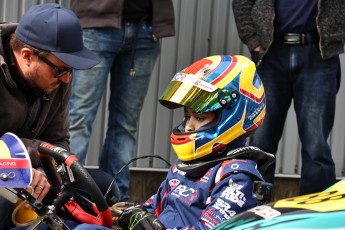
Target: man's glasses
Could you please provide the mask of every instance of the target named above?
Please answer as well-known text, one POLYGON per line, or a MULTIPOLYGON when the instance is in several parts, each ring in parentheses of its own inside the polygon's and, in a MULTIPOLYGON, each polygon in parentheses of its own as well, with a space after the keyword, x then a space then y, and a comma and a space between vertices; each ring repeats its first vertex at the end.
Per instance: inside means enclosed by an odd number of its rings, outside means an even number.
POLYGON ((65 69, 61 69, 55 65, 45 57, 43 55, 42 56, 40 51, 33 49, 34 53, 38 56, 38 58, 48 65, 57 72, 54 76, 55 78, 59 78, 66 74, 68 74, 70 76, 72 73, 73 68, 65 69))

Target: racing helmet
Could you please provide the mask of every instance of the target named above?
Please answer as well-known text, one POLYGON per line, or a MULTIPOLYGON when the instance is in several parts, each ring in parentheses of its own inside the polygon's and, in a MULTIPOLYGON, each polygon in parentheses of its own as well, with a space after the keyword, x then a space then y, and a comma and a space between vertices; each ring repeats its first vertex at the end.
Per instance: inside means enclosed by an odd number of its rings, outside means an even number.
POLYGON ((181 107, 188 107, 199 113, 203 113, 213 111, 216 115, 215 120, 195 131, 190 132, 186 132, 184 128, 186 122, 185 120, 179 125, 173 129, 170 140, 173 148, 180 160, 185 162, 208 157, 212 154, 221 152, 228 145, 240 139, 243 139, 249 135, 261 125, 265 117, 266 105, 264 88, 261 80, 256 71, 255 65, 251 60, 244 56, 238 55, 216 55, 201 59, 181 71, 176 73, 160 98, 159 101, 162 105, 170 109, 175 109, 181 107))

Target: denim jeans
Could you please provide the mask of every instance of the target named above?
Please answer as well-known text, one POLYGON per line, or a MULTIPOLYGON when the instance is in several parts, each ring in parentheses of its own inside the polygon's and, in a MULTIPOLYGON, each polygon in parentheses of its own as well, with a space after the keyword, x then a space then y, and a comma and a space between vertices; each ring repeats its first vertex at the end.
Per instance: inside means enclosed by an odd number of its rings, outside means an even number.
MULTIPOLYGON (((149 85, 151 74, 160 51, 160 47, 159 42, 153 40, 151 27, 144 24, 141 25, 125 22, 121 29, 111 28, 84 29, 84 42, 85 46, 97 54, 101 59, 101 63, 89 70, 83 71, 74 70, 73 74, 72 89, 73 91, 70 102, 70 121, 71 151, 76 154, 80 161, 84 164, 90 137, 92 131, 92 127, 100 101, 108 85, 108 77, 110 73, 110 95, 108 107, 109 114, 107 130, 102 152, 99 158, 99 168, 113 175, 117 173, 119 169, 132 159, 136 146, 136 133, 140 114, 149 85), (135 77, 130 76, 131 61, 134 61, 135 77), (135 54, 133 51, 133 45, 135 49, 135 54)), ((126 194, 129 188, 129 167, 119 174, 116 181, 120 189, 122 200, 129 198, 126 194)))
MULTIPOLYGON (((267 103, 266 111, 266 116, 262 126, 256 131, 250 141, 250 144, 258 147, 265 151, 276 154, 279 141, 281 138, 288 110, 293 99, 294 107, 296 115, 298 128, 298 132, 302 146, 301 153, 302 164, 300 186, 300 194, 305 194, 322 191, 334 183, 335 183, 335 167, 327 139, 332 129, 334 120, 336 95, 337 91, 337 72, 339 68, 339 58, 338 56, 325 60, 322 59, 316 44, 300 45, 288 45, 278 42, 274 42, 264 58, 262 63, 258 66, 257 70, 263 82, 265 90, 267 103)), ((267 181, 272 182, 274 177, 275 165, 273 165, 264 176, 267 181)))

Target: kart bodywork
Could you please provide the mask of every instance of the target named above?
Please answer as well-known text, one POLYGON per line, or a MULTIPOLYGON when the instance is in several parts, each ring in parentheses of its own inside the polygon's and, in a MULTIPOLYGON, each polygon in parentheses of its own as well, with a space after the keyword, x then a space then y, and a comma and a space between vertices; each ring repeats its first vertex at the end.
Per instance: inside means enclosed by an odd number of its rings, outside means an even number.
POLYGON ((213 230, 228 229, 234 230, 255 229, 345 229, 345 179, 343 179, 326 190, 322 192, 284 199, 265 205, 258 206, 229 219, 220 224, 213 230))
MULTIPOLYGON (((111 227, 112 220, 109 209, 106 204, 100 192, 87 173, 77 161, 75 157, 62 149, 47 143, 42 143, 39 149, 43 162, 47 167, 45 170, 56 192, 60 194, 57 200, 50 206, 45 206, 34 198, 23 189, 18 189, 28 186, 32 180, 30 159, 25 147, 18 137, 10 133, 8 133, 0 138, 0 195, 10 200, 14 203, 19 198, 25 200, 32 205, 34 209, 40 217, 31 229, 36 229, 41 223, 45 223, 54 229, 69 229, 58 216, 54 212, 57 208, 63 206, 68 209, 71 207, 72 212, 75 217, 81 216, 80 222, 92 223, 111 227), (92 194, 96 193, 100 194, 92 197, 96 201, 96 205, 93 205, 96 213, 101 214, 101 218, 94 217, 86 213, 82 210, 76 212, 78 205, 70 198, 78 195, 74 188, 79 184, 86 185, 89 189, 94 188, 92 194), (54 158, 61 167, 59 171, 62 173, 63 184, 56 182, 56 172, 50 170, 55 168, 50 164, 48 156, 54 158), (96 209, 100 206, 100 211, 96 209)), ((244 229, 345 229, 345 178, 322 192, 300 196, 279 200, 275 202, 258 206, 231 218, 218 225, 214 230, 227 229, 235 230, 244 229)), ((257 193, 256 196, 262 199, 266 197, 264 192, 261 194, 257 193)))

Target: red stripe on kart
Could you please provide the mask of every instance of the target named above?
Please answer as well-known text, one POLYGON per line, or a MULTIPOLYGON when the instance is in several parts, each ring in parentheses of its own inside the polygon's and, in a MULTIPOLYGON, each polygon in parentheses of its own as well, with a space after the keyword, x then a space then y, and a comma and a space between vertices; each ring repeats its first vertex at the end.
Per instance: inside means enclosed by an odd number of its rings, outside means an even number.
POLYGON ((12 158, 8 159, 0 159, 0 168, 30 168, 29 160, 28 159, 24 159, 16 158, 18 159, 12 158))

